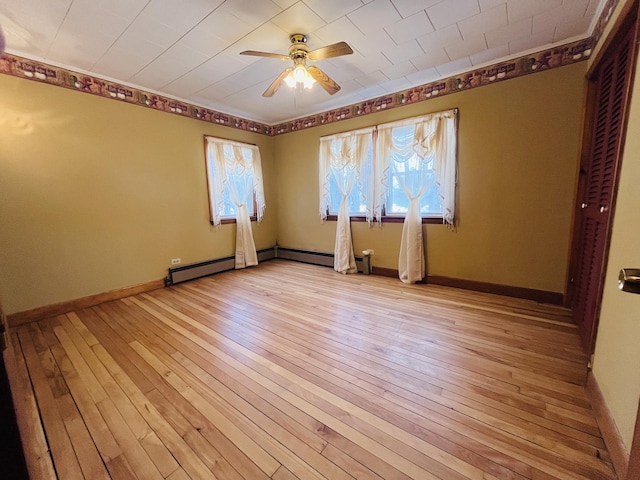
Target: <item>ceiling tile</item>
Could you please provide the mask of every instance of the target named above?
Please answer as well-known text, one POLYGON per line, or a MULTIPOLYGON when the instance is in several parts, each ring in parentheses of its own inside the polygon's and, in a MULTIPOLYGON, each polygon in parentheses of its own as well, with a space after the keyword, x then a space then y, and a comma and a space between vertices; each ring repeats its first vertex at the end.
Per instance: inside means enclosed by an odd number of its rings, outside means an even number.
POLYGON ((450 58, 453 60, 487 50, 486 40, 484 35, 478 35, 460 42, 452 43, 446 46, 445 50, 450 58))
POLYGON ((211 57, 219 53, 225 49, 228 43, 226 42, 215 35, 212 30, 198 26, 190 31, 179 40, 177 44, 189 49, 200 52, 208 57, 211 57))
POLYGON ((258 27, 268 21, 283 10, 270 0, 262 0, 258 1, 252 0, 226 0, 218 9, 220 12, 229 13, 237 17, 244 22, 250 25, 254 28, 258 27))
POLYGON ((472 65, 468 57, 465 57, 446 64, 440 65, 436 68, 439 73, 441 78, 456 75, 472 68, 472 65))
POLYGON ((317 37, 323 40, 325 44, 335 43, 340 41, 344 41, 348 43, 353 47, 353 44, 359 41, 363 44, 366 37, 361 31, 357 29, 351 21, 346 17, 342 17, 326 25, 315 31, 313 36, 317 37))
POLYGON ((424 70, 435 66, 439 64, 447 63, 451 60, 443 47, 435 47, 428 50, 427 49, 427 53, 419 57, 416 57, 411 60, 412 64, 419 70, 424 70))
POLYGON ((426 10, 431 22, 436 30, 440 29, 480 13, 479 5, 477 0, 444 0, 426 10))
POLYGON ((435 47, 444 47, 452 43, 456 43, 462 41, 463 39, 459 29, 456 24, 450 26, 422 36, 417 39, 419 43, 425 52, 426 52, 435 47))
POLYGON ((412 85, 407 78, 403 76, 380 84, 380 87, 385 90, 386 93, 393 93, 410 88, 412 85))
POLYGON ((174 29, 184 33, 191 29, 207 15, 217 8, 224 0, 192 0, 186 1, 164 0, 151 0, 144 10, 144 14, 151 17, 164 24, 169 25, 174 29))
POLYGON ((406 76, 407 80, 413 85, 422 85, 436 80, 440 78, 440 74, 438 72, 435 68, 427 68, 429 69, 422 70, 406 76))
POLYGON ((288 8, 297 2, 297 0, 274 0, 272 1, 280 7, 280 8, 284 9, 288 8))
POLYGON ((373 31, 368 34, 362 39, 354 40, 351 45, 355 49, 371 59, 373 55, 378 54, 384 50, 393 48, 397 45, 391 38, 386 31, 381 29, 377 31, 373 31))
POLYGON ((584 19, 588 5, 588 0, 578 0, 561 6, 537 15, 533 16, 533 33, 551 28, 557 25, 573 22, 579 22, 584 19))
POLYGON ((45 2, 36 5, 32 2, 24 2, 20 0, 4 0, 0 5, 0 20, 5 36, 7 49, 31 53, 40 57, 45 57, 47 52, 70 5, 72 0, 45 2))
POLYGON ((199 23, 194 29, 207 31, 211 34, 227 43, 233 43, 250 33, 253 29, 249 24, 243 21, 236 16, 218 9, 210 14, 199 23))
POLYGON ((332 22, 357 9, 358 8, 362 7, 363 3, 359 0, 304 0, 304 3, 310 8, 326 22, 328 23, 332 22))
MULTIPOLYGON (((129 22, 133 21, 135 18, 145 7, 148 4, 149 0, 109 0, 102 8, 111 14, 125 19, 129 22)), ((73 3, 74 6, 80 6, 80 5, 91 8, 96 2, 89 0, 75 0, 72 2, 65 0, 60 1, 47 1, 46 4, 66 4, 73 3)))
POLYGON ((404 62, 400 63, 386 67, 381 70, 384 75, 388 78, 392 80, 397 79, 416 72, 417 70, 415 66, 409 61, 404 62))
MULTIPOLYGON (((251 32, 238 41, 229 46, 224 52, 228 54, 240 54, 241 51, 248 50, 254 50, 285 54, 288 55, 288 49, 290 45, 289 34, 270 22, 267 22, 251 32)), ((242 56, 247 61, 251 61, 256 59, 256 57, 248 56, 242 56)), ((274 58, 273 61, 278 61, 274 58)))
POLYGON ((553 40, 555 42, 562 42, 571 38, 578 37, 583 37, 585 36, 584 32, 587 31, 591 24, 591 19, 585 18, 580 21, 562 24, 558 25, 555 30, 555 34, 553 40))
POLYGON ((591 18, 592 17, 598 13, 600 4, 603 3, 602 0, 590 0, 587 9, 586 15, 591 18))
MULTIPOLYGON (((62 23, 58 34, 62 34, 75 37, 91 37, 98 43, 104 44, 104 49, 98 56, 93 58, 99 58, 114 41, 125 31, 129 24, 128 19, 113 14, 107 10, 102 8, 102 4, 73 3, 62 23)), ((95 51, 90 54, 96 55, 95 51)))
POLYGON ((541 13, 545 11, 561 5, 563 0, 509 0, 507 3, 507 9, 509 21, 510 23, 514 23, 541 13))
POLYGON ((400 63, 411 59, 412 58, 422 56, 424 52, 416 40, 412 40, 385 50, 382 53, 394 64, 400 63))
POLYGON ((185 32, 179 30, 143 12, 130 25, 117 42, 121 48, 126 46, 128 48, 137 48, 137 42, 141 41, 145 44, 157 45, 166 48, 175 43, 185 32))
POLYGON ((308 34, 326 25, 326 22, 302 2, 299 2, 272 18, 270 21, 289 34, 299 33, 308 34))
MULTIPOLYGON (((356 53, 347 60, 343 58, 329 59, 322 62, 321 67, 329 76, 339 83, 343 83, 348 80, 364 74, 366 73, 359 68, 352 57, 361 57, 361 55, 356 53)), ((363 65, 367 65, 366 61, 362 60, 363 65)))
POLYGON ((503 5, 507 3, 507 0, 479 0, 480 7, 481 11, 485 11, 493 8, 499 5, 503 5))
POLYGON ((85 36, 81 39, 76 35, 66 32, 60 32, 57 36, 49 51, 48 58, 56 62, 67 65, 72 65, 83 70, 90 71, 93 67, 97 58, 100 58, 108 48, 108 41, 103 38, 85 36))
POLYGON ((377 85, 381 83, 389 80, 381 71, 378 71, 365 75, 355 78, 355 81, 364 87, 369 87, 377 85))
POLYGON ((532 28, 532 16, 525 19, 514 23, 512 23, 492 31, 485 34, 489 48, 494 48, 508 43, 512 41, 517 40, 531 36, 532 28))
POLYGON ((356 27, 366 34, 380 30, 381 26, 387 25, 402 19, 390 0, 374 0, 370 3, 361 7, 348 15, 348 18, 353 22, 356 27))
POLYGON ((487 32, 506 25, 508 22, 507 18, 506 5, 501 5, 482 12, 478 14, 458 22, 458 26, 464 39, 483 34, 487 32))
POLYGON ((374 85, 368 86, 359 90, 356 95, 359 99, 354 101, 354 103, 365 100, 373 99, 380 96, 384 95, 386 93, 382 87, 378 84, 374 85))
POLYGON ((112 78, 118 78, 127 80, 141 70, 152 60, 145 56, 141 55, 134 49, 122 49, 112 47, 107 52, 94 66, 92 71, 112 78))
POLYGON ((380 52, 372 52, 367 55, 363 55, 357 52, 347 57, 341 57, 332 61, 336 65, 341 59, 345 65, 346 64, 353 65, 364 73, 367 74, 377 70, 380 70, 392 65, 388 58, 380 52))
POLYGON ((515 55, 527 51, 541 49, 541 46, 552 44, 555 30, 554 28, 550 28, 535 35, 522 37, 522 38, 511 40, 509 43, 509 49, 511 54, 515 55))
POLYGON ((504 58, 509 55, 509 49, 508 45, 504 45, 499 47, 478 52, 470 55, 470 58, 472 65, 476 66, 495 62, 495 59, 504 58))
POLYGON ((219 57, 215 57, 185 74, 163 87, 163 90, 171 94, 187 97, 192 95, 200 91, 221 80, 231 72, 237 71, 246 66, 239 62, 236 65, 236 70, 231 70, 230 65, 233 59, 227 58, 223 60, 219 57), (219 66, 223 61, 228 70, 224 70, 219 66))
POLYGON ((175 44, 156 59, 131 78, 132 82, 152 85, 156 90, 169 83, 205 62, 208 58, 203 54, 186 48, 178 44, 175 44))
POLYGON ((385 27, 385 29, 389 35, 398 45, 426 34, 435 31, 425 12, 422 11, 385 27))
POLYGON ((395 7, 397 9, 401 16, 405 18, 428 8, 442 1, 443 0, 392 0, 395 7))

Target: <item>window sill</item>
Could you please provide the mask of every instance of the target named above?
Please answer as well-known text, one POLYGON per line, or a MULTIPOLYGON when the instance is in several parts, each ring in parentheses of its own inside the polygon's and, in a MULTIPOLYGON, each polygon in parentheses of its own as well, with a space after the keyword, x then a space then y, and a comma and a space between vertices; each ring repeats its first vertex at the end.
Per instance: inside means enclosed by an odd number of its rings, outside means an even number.
MULTIPOLYGON (((404 216, 391 216, 390 215, 381 217, 381 223, 403 223, 405 218, 404 216)), ((422 217, 422 224, 444 224, 443 217, 422 217)), ((350 218, 352 222, 366 222, 366 217, 362 216, 351 216, 350 218)), ((326 218, 327 221, 337 221, 337 215, 328 215, 326 218)))
MULTIPOLYGON (((234 218, 224 218, 220 220, 220 224, 222 225, 229 224, 233 224, 237 223, 236 219, 234 218)), ((251 216, 249 220, 253 222, 258 220, 256 216, 251 216)), ((210 222, 213 226, 213 222, 211 221, 210 222)))

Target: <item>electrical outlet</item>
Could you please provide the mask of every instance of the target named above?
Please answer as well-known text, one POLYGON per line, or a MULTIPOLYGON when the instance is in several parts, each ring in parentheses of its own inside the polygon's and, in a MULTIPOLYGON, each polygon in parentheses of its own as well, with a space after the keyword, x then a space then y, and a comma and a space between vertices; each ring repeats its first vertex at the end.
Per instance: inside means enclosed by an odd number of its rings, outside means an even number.
POLYGON ((171 265, 173 265, 173 266, 181 264, 181 259, 179 258, 173 258, 175 259, 171 259, 171 265))

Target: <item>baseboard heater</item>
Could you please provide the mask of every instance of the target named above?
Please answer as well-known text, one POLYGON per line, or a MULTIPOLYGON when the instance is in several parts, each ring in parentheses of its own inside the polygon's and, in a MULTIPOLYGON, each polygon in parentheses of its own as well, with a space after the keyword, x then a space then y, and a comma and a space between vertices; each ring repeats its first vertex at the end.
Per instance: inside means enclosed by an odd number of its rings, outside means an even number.
MULTIPOLYGON (((172 267, 168 268, 168 275, 164 282, 167 286, 226 271, 235 269, 235 258, 231 256, 223 258, 172 267)), ((271 259, 278 258, 290 260, 322 266, 333 267, 334 255, 331 253, 294 249, 277 246, 271 248, 260 250, 257 253, 259 262, 263 262, 271 259)), ((356 265, 359 273, 369 274, 372 270, 369 261, 369 256, 364 257, 356 257, 356 265)))
MULTIPOLYGON (((334 267, 334 254, 330 253, 304 250, 294 249, 278 246, 276 248, 276 258, 279 258, 317 265, 330 267, 334 267)), ((355 257, 357 269, 359 273, 368 274, 371 272, 370 259, 369 255, 362 257, 355 257)))
MULTIPOLYGON (((235 269, 235 257, 231 256, 222 258, 172 267, 168 268, 168 276, 165 281, 166 285, 171 285, 218 273, 235 269)), ((276 258, 276 249, 274 247, 257 251, 258 262, 261 262, 276 258)))

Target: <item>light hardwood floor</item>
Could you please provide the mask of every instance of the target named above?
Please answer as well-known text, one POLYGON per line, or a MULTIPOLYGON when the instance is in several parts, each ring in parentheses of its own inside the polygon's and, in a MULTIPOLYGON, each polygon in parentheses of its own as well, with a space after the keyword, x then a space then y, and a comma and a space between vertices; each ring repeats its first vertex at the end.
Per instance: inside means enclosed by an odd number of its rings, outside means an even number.
POLYGON ((352 479, 612 479, 616 477, 584 390, 586 363, 575 328, 566 309, 532 302, 429 285, 404 285, 398 280, 374 276, 337 274, 331 269, 275 259, 250 269, 228 272, 26 325, 11 331, 17 370, 30 378, 57 474, 62 479, 138 478, 143 479, 352 479))

